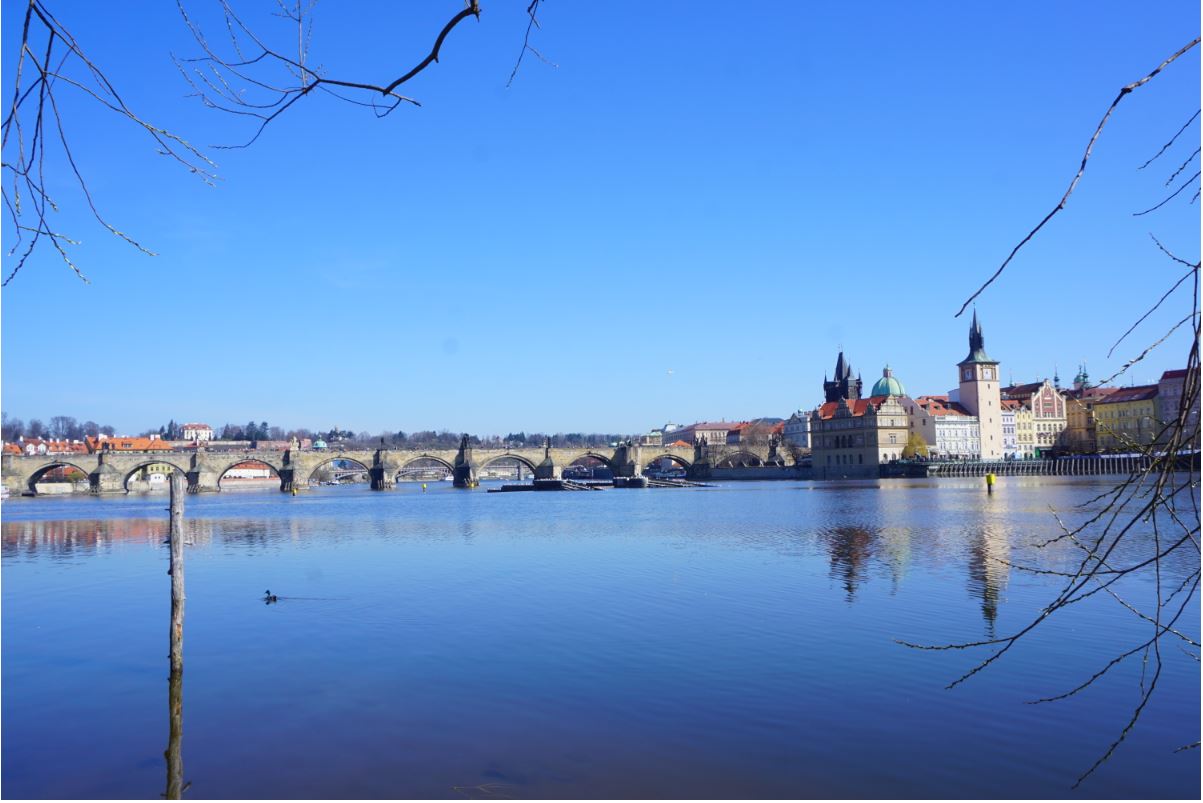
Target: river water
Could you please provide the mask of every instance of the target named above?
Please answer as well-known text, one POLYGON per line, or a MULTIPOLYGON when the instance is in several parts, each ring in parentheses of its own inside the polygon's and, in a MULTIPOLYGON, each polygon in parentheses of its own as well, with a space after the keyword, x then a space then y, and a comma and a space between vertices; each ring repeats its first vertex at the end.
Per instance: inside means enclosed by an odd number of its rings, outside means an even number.
MULTIPOLYGON (((1060 587, 1061 577, 1021 572, 1011 564, 1062 570, 1076 562, 1073 545, 1032 546, 1059 533, 1050 505, 1074 523, 1098 507, 1074 508, 1108 486, 1104 480, 1004 477, 991 497, 977 480, 730 483, 711 488, 497 494, 404 484, 384 494, 357 487, 318 488, 296 498, 273 492, 188 497, 187 597, 182 751, 188 798, 448 797, 1199 797, 1200 750, 1172 751, 1199 739, 1200 665, 1172 639, 1163 643, 1157 690, 1135 728, 1109 761, 1075 792, 1070 787, 1119 734, 1140 697, 1140 655, 1121 663, 1090 688, 1065 701, 1031 706, 1024 702, 1068 691, 1149 635, 1151 627, 1101 593, 1050 618, 991 667, 950 691, 943 687, 989 654, 983 650, 924 652, 898 644, 976 641, 1013 632, 1035 618, 1060 587), (265 588, 281 598, 265 605, 265 588)), ((165 790, 169 605, 165 497, 13 499, 2 507, 2 782, 5 797, 157 797, 165 790)), ((1167 588, 1199 569, 1195 552, 1162 567, 1167 588)), ((1193 601, 1178 626, 1197 641, 1200 609, 1193 601)), ((1124 587, 1125 600, 1142 603, 1153 586, 1143 578, 1124 587)), ((1146 555, 1151 536, 1141 531, 1118 560, 1146 555)))

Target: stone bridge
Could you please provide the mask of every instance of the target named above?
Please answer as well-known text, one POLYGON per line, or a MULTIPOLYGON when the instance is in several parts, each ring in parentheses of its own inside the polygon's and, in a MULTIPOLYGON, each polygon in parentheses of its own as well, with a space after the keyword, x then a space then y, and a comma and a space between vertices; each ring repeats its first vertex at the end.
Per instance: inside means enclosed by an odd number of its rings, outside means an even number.
POLYGON ((459 449, 439 450, 265 450, 134 453, 103 451, 92 454, 36 455, 4 455, 0 467, 3 484, 14 494, 36 494, 36 483, 49 470, 69 465, 88 477, 89 491, 99 494, 128 493, 133 475, 151 465, 166 465, 186 475, 189 493, 219 492, 222 478, 231 468, 253 460, 270 466, 279 477, 281 491, 305 490, 320 467, 337 460, 360 464, 368 472, 373 490, 392 489, 401 471, 421 461, 426 465, 441 465, 452 475, 457 487, 475 487, 479 471, 493 462, 505 459, 523 464, 537 478, 559 478, 563 469, 584 458, 593 457, 610 468, 617 477, 639 476, 650 465, 666 457, 687 470, 690 477, 705 478, 713 467, 780 463, 775 443, 759 446, 698 444, 692 447, 642 446, 628 443, 612 447, 485 449, 469 447, 466 436, 459 449))

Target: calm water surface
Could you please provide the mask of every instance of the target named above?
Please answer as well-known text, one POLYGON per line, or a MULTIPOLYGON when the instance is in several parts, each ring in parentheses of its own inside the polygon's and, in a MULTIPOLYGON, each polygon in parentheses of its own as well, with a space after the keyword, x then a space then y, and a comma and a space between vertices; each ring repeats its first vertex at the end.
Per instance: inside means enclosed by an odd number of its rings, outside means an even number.
MULTIPOLYGON (((1075 561, 1073 546, 1032 547, 1058 532, 1049 505, 1076 521, 1104 482, 1004 477, 990 498, 976 480, 729 484, 707 489, 499 495, 403 485, 391 493, 326 487, 295 498, 271 492, 189 497, 183 755, 190 797, 1199 797, 1200 751, 1172 752, 1199 739, 1200 664, 1167 641, 1156 696, 1117 755, 1075 793, 1069 787, 1118 734, 1139 698, 1140 660, 1125 661, 1084 694, 1052 705, 1025 705, 1025 701, 1066 691, 1148 636, 1149 627, 1101 594, 1048 621, 998 663, 952 691, 943 688, 987 653, 915 651, 895 643, 979 640, 1011 632, 1034 617, 1060 586, 1056 577, 1018 572, 1007 563, 1064 569, 1075 561), (282 600, 263 604, 268 587, 282 600)), ((15 499, 3 504, 2 615, 2 782, 5 797, 158 797, 166 786, 168 593, 165 497, 15 499)), ((1198 569, 1197 554, 1165 568, 1169 584, 1198 569)), ((1198 639, 1199 609, 1194 601, 1180 626, 1198 639)), ((1145 553, 1150 539, 1141 533, 1125 558, 1145 553)), ((1135 603, 1150 591, 1140 582, 1124 589, 1135 603)))

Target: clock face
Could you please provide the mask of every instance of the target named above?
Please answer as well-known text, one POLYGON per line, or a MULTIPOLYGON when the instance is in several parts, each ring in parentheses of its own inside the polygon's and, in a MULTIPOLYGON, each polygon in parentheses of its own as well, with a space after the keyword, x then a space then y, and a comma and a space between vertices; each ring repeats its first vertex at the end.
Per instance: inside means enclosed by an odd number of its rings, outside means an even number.
POLYGON ((984 378, 988 380, 993 378, 993 370, 990 368, 983 369, 983 374, 984 378))
POLYGON ((963 372, 963 377, 966 381, 972 379, 972 369, 966 367, 963 372))

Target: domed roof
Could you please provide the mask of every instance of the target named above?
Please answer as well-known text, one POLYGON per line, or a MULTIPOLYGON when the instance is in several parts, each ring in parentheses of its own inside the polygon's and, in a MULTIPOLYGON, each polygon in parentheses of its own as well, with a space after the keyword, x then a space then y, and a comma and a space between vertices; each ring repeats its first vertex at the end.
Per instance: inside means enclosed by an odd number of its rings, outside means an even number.
POLYGON ((906 395, 905 389, 901 382, 894 376, 892 371, 888 365, 884 368, 882 378, 877 381, 873 387, 870 396, 902 396, 906 395))

